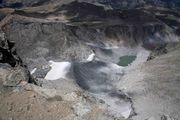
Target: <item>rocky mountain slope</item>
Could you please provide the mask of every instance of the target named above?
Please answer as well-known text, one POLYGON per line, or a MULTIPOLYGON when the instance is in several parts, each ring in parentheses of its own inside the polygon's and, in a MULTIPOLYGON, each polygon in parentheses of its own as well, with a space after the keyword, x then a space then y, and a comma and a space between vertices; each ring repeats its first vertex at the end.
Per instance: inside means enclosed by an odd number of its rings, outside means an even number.
POLYGON ((1 29, 0 50, 0 82, 2 83, 0 89, 0 119, 4 120, 8 119, 21 120, 27 119, 32 120, 48 119, 59 120, 59 119, 66 120, 109 120, 118 119, 149 120, 153 119, 158 120, 175 119, 179 119, 179 81, 179 57, 180 25, 179 2, 175 0, 170 2, 161 0, 133 0, 125 1, 121 0, 117 1, 95 0, 77 1, 69 0, 65 1, 53 0, 32 0, 28 1, 22 0, 7 0, 2 2, 2 7, 0 10, 0 25, 1 29))
MULTIPOLYGON (((178 8, 180 7, 180 3, 179 0, 79 0, 77 1, 83 2, 87 2, 95 4, 99 4, 116 9, 131 9, 139 7, 153 6, 160 7, 174 8, 178 8)), ((36 6, 52 3, 52 2, 57 3, 55 2, 62 3, 67 3, 74 1, 72 0, 60 0, 62 1, 56 0, 31 0, 27 1, 23 0, 2 0, 1 3, 5 6, 16 8, 16 7, 19 8, 23 7, 36 6)))

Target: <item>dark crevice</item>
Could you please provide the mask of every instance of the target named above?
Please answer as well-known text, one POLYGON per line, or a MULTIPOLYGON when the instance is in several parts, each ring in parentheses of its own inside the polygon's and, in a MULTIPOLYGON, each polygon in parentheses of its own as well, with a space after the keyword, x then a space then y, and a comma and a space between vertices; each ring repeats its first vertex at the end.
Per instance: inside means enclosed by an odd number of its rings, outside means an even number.
POLYGON ((14 48, 15 43, 13 42, 11 42, 5 38, 5 39, 1 41, 0 46, 0 52, 1 54, 0 63, 6 63, 10 65, 12 66, 10 67, 14 67, 18 65, 22 65, 22 61, 18 55, 17 54, 15 49, 14 48))
POLYGON ((17 2, 12 4, 8 7, 15 8, 19 8, 23 7, 23 4, 21 2, 17 2))
POLYGON ((0 48, 0 51, 2 55, 1 56, 0 63, 8 63, 8 64, 12 66, 10 67, 15 67, 17 63, 19 60, 15 59, 10 51, 6 49, 0 48))

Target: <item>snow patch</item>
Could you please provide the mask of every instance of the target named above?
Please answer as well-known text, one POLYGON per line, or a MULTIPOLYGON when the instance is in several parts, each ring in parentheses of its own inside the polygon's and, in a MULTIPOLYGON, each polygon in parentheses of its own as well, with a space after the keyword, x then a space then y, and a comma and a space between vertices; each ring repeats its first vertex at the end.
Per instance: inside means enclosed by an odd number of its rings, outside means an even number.
POLYGON ((38 68, 34 68, 30 73, 31 75, 35 73, 37 69, 38 68))
POLYGON ((45 77, 46 80, 56 80, 62 78, 64 78, 65 79, 68 72, 70 72, 71 64, 70 62, 55 62, 51 60, 52 61, 49 61, 51 68, 51 69, 47 74, 45 77))
POLYGON ((94 60, 95 58, 95 53, 92 53, 92 55, 91 53, 87 59, 88 62, 89 60, 89 62, 94 60))

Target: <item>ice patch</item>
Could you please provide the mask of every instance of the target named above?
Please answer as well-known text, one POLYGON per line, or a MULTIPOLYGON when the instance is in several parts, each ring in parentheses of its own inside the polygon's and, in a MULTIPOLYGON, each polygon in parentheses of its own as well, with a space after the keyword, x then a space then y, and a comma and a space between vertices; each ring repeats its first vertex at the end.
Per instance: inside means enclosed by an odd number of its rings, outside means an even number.
POLYGON ((38 68, 34 68, 30 73, 31 75, 35 73, 37 69, 38 68))
POLYGON ((51 68, 51 69, 47 74, 45 77, 46 80, 58 80, 56 79, 64 78, 65 79, 67 74, 70 70, 71 66, 71 63, 69 62, 59 62, 49 61, 51 68))

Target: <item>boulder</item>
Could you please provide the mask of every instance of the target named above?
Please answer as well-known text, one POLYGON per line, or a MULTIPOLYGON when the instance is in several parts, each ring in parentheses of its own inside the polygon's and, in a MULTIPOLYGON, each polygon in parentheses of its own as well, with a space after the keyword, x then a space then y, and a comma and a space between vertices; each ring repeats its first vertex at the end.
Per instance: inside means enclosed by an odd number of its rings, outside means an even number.
POLYGON ((24 68, 21 66, 14 67, 14 68, 9 65, 5 64, 0 64, 0 81, 1 81, 3 86, 12 87, 13 87, 17 86, 24 81, 28 82, 28 81, 30 78, 28 70, 24 68))

